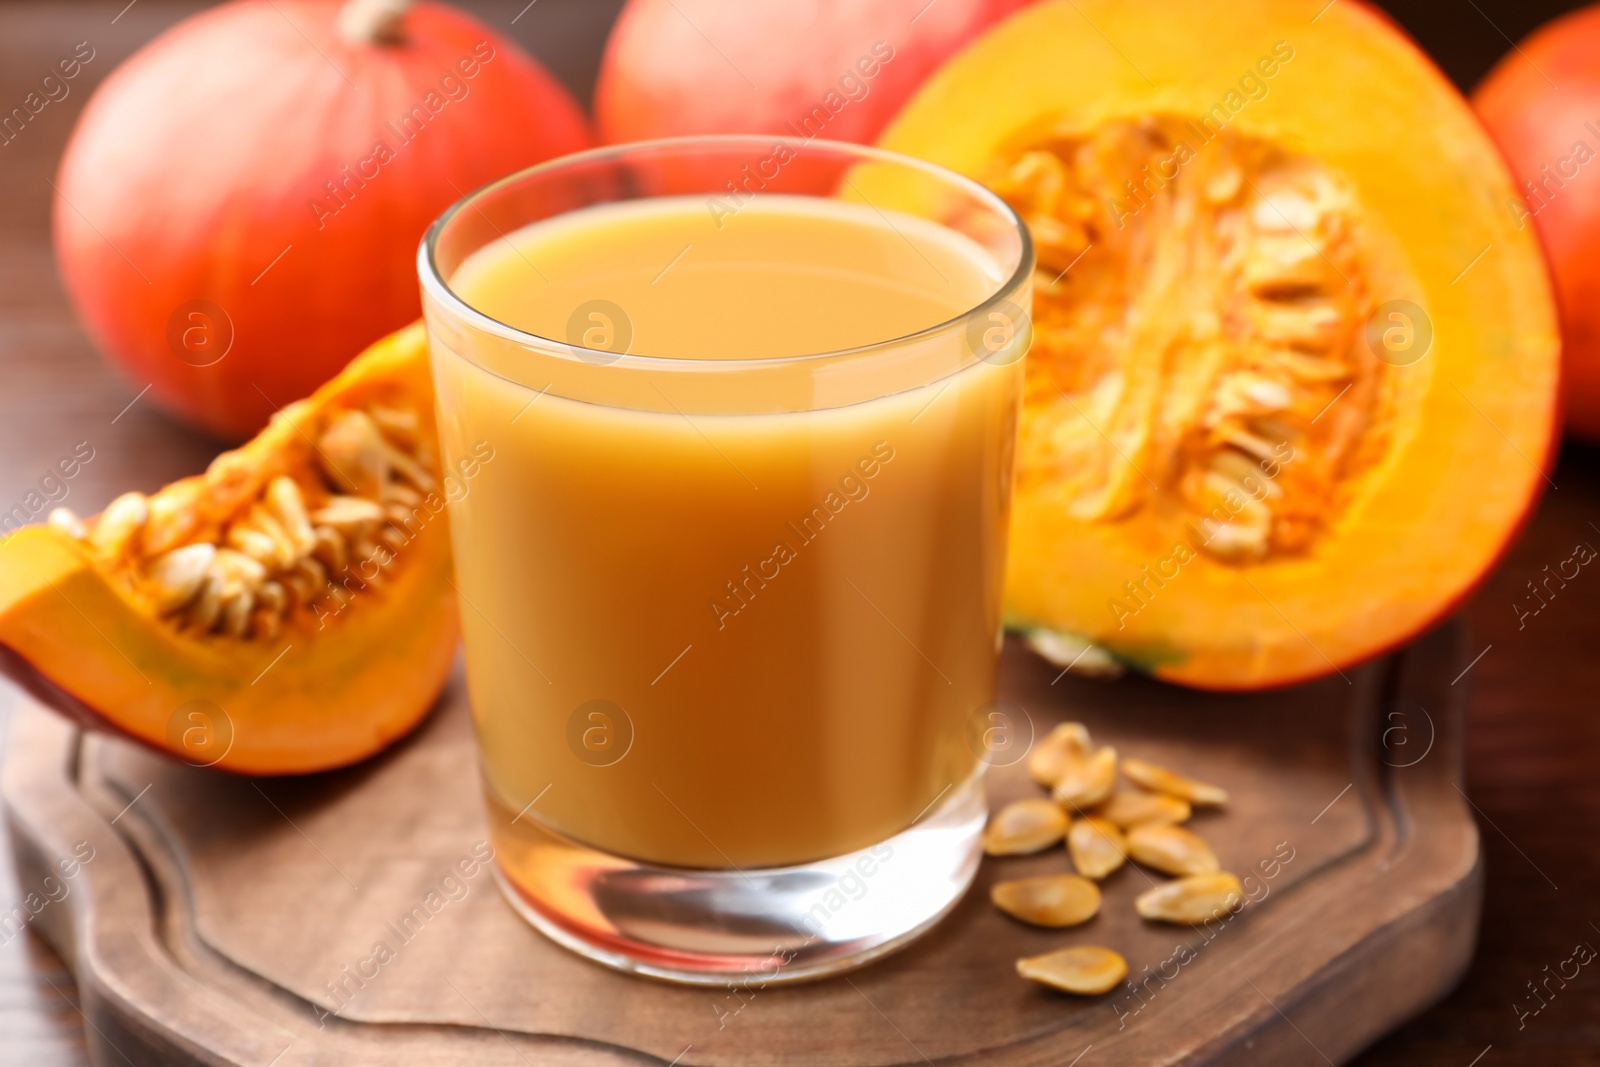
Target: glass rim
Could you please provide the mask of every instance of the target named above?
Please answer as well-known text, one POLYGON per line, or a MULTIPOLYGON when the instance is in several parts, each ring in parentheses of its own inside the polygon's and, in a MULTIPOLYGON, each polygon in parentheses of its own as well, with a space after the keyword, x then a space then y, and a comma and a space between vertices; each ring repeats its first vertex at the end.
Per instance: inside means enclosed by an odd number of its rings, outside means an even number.
POLYGON ((806 148, 820 148, 860 159, 909 167, 965 192, 1007 221, 1020 238, 1017 265, 987 298, 947 319, 916 331, 849 348, 771 358, 729 359, 684 358, 625 353, 607 360, 603 368, 737 372, 863 357, 965 328, 973 318, 1008 302, 1008 296, 1023 284, 1034 270, 1034 250, 1030 231, 1014 209, 986 186, 945 166, 875 146, 827 139, 765 134, 707 134, 645 140, 595 147, 544 161, 506 175, 470 191, 446 208, 430 225, 418 245, 418 274, 423 290, 443 308, 479 330, 546 354, 595 366, 592 349, 513 327, 475 308, 455 292, 444 279, 435 260, 436 245, 444 229, 457 215, 494 191, 542 173, 606 158, 621 158, 649 149, 705 149, 744 145, 765 148, 782 143, 798 154, 806 148))

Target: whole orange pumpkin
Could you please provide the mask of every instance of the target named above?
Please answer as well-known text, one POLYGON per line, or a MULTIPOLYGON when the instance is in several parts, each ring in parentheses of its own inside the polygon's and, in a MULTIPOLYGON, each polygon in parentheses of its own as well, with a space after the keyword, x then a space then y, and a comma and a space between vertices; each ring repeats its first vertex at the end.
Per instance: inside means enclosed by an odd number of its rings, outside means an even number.
POLYGON ((1539 29, 1502 58, 1473 92, 1472 103, 1505 155, 1518 185, 1519 198, 1501 206, 1523 227, 1532 226, 1542 240, 1556 285, 1562 326, 1565 428, 1571 436, 1600 443, 1600 255, 1595 251, 1600 232, 1600 116, 1600 4, 1561 17, 1539 29))
POLYGON ((1031 0, 830 0, 801 3, 757 2, 750 0, 628 0, 608 40, 596 93, 596 118, 603 139, 611 143, 690 134, 758 133, 870 143, 929 74, 990 26, 1028 4, 1031 0))
POLYGON ((61 163, 54 209, 55 251, 68 290, 98 345, 164 408, 219 436, 240 440, 261 427, 274 410, 311 392, 364 346, 420 314, 414 254, 426 225, 450 203, 495 177, 590 144, 585 118, 569 94, 527 54, 475 20, 443 4, 369 0, 236 0, 183 21, 143 48, 109 76, 85 108, 61 163))

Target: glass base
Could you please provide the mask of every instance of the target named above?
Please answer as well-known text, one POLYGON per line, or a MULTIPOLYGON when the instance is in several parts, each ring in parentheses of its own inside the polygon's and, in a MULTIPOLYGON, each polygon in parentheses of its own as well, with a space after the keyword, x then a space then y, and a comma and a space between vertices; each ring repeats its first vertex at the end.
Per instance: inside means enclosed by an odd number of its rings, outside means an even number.
POLYGON ((978 871, 986 812, 981 776, 974 774, 904 832, 858 852, 799 866, 741 870, 704 870, 656 866, 599 852, 527 820, 536 838, 517 859, 519 872, 536 872, 534 881, 523 882, 496 857, 495 877, 516 911, 552 940, 584 956, 620 970, 688 984, 723 986, 735 978, 762 985, 811 979, 851 969, 902 947, 941 919, 960 899, 978 871))

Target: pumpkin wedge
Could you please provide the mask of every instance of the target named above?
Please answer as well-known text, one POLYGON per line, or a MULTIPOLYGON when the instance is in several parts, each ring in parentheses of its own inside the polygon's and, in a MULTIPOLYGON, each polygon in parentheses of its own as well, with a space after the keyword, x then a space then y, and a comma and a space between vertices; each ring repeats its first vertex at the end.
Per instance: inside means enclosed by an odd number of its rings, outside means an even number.
POLYGON ((1499 557, 1543 486, 1556 420, 1558 338, 1550 288, 1535 237, 1505 206, 1517 195, 1497 153, 1460 96, 1389 20, 1361 3, 1185 0, 1064 0, 1033 5, 987 33, 927 81, 880 142, 984 180, 1025 216, 1039 254, 1006 596, 1012 625, 1078 635, 1163 678, 1205 688, 1246 690, 1332 673, 1406 640, 1458 604, 1499 557))
POLYGON ((373 345, 313 396, 283 408, 254 440, 217 457, 204 474, 170 484, 151 496, 126 493, 88 521, 58 510, 47 524, 20 529, 0 549, 0 662, 12 676, 70 714, 85 715, 188 761, 253 774, 304 773, 352 763, 380 749, 413 728, 433 703, 450 667, 458 633, 444 498, 461 480, 439 475, 425 335, 419 323, 373 345))

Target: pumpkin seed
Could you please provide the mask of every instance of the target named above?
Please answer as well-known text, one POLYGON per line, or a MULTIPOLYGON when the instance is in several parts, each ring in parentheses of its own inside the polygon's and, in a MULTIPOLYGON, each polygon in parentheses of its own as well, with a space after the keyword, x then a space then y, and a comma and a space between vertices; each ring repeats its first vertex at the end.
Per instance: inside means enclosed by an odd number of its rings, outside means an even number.
POLYGON ((254 527, 243 521, 230 527, 225 538, 226 544, 265 566, 277 567, 283 565, 280 549, 280 542, 265 531, 254 527))
POLYGON ((334 527, 323 525, 313 527, 314 541, 311 557, 318 561, 327 568, 335 572, 343 569, 347 562, 347 546, 344 538, 334 527))
POLYGON ((1089 878, 1102 879, 1122 866, 1126 860, 1126 844, 1122 833, 1114 824, 1093 815, 1074 821, 1067 834, 1067 845, 1075 867, 1080 874, 1089 878))
POLYGON ((209 500, 239 502, 254 494, 259 488, 259 467, 256 460, 240 448, 219 453, 208 466, 203 476, 204 492, 209 500))
POLYGON ((408 446, 416 440, 419 427, 419 420, 416 412, 408 410, 378 405, 371 405, 365 410, 386 436, 408 446))
POLYGON ((1008 167, 1000 185, 1008 199, 1021 199, 1022 194, 1026 194, 1027 200, 1043 211, 1058 212, 1062 206, 1060 202, 1068 181, 1066 168, 1061 158, 1049 151, 1033 150, 1025 152, 1008 167))
POLYGON ((277 548, 278 567, 283 568, 290 566, 302 553, 296 538, 292 536, 277 516, 273 507, 265 500, 252 505, 246 514, 245 521, 253 527, 262 531, 272 538, 277 548))
MULTIPOLYGON (((384 508, 384 515, 390 523, 403 530, 408 530, 413 523, 420 525, 416 512, 411 508, 399 503, 389 503, 384 508)), ((392 486, 399 487, 400 483, 391 483, 392 486)), ((426 520, 426 512, 422 517, 426 520)))
POLYGON ((994 815, 984 834, 984 851, 990 855, 1014 855, 1038 852, 1060 842, 1070 823, 1067 813, 1051 801, 1040 798, 1029 798, 1010 803, 994 815))
POLYGON ((283 628, 283 616, 274 611, 258 606, 256 613, 250 616, 250 636, 264 641, 273 640, 283 628))
POLYGON ((1131 758, 1122 762, 1122 772, 1130 781, 1148 790, 1181 798, 1197 806, 1217 806, 1227 803, 1228 797, 1226 790, 1182 775, 1163 766, 1140 759, 1131 758))
POLYGON ((1351 369, 1344 364, 1333 359, 1309 355, 1284 348, 1274 353, 1273 358, 1290 375, 1300 381, 1316 383, 1327 383, 1347 380, 1353 376, 1351 369))
POLYGON ((340 495, 330 497, 324 505, 310 515, 311 522, 317 526, 330 526, 345 532, 353 531, 365 525, 378 523, 384 518, 383 508, 376 502, 356 496, 340 495))
MULTIPOLYGON (((1219 439, 1231 445, 1260 462, 1271 462, 1274 458, 1274 444, 1255 433, 1238 426, 1227 426, 1217 432, 1219 439)), ((1282 490, 1269 480, 1265 480, 1261 484, 1269 485, 1281 495, 1282 490)), ((1244 473, 1256 473, 1252 471, 1234 470, 1233 475, 1237 480, 1244 473)))
POLYGON ((1197 834, 1178 826, 1152 823, 1136 826, 1127 832, 1126 839, 1127 855, 1144 866, 1172 875, 1182 876, 1216 873, 1220 868, 1217 857, 1207 842, 1197 834))
POLYGON ((293 569, 284 576, 286 581, 297 578, 309 587, 311 592, 305 599, 309 600, 321 594, 329 582, 329 574, 319 561, 309 556, 298 561, 293 569))
MULTIPOLYGON (((1269 541, 1271 532, 1270 524, 1252 524, 1241 520, 1246 513, 1243 509, 1236 517, 1237 521, 1224 525, 1219 525, 1214 529, 1205 544, 1207 551, 1221 559, 1232 561, 1260 560, 1266 556, 1270 547, 1269 541)), ((1267 511, 1258 502, 1248 501, 1247 508, 1267 511)))
POLYGON ((63 507, 58 507, 51 510, 47 517, 48 525, 75 540, 83 540, 88 536, 86 527, 82 520, 70 509, 63 507))
POLYGON ((1115 793, 1096 810, 1095 814, 1125 830, 1143 824, 1175 824, 1187 821, 1191 815, 1191 805, 1185 800, 1172 796, 1135 790, 1123 790, 1115 793))
MULTIPOLYGON (((1212 470, 1207 477, 1221 479, 1227 487, 1227 491, 1246 493, 1248 484, 1256 484, 1266 500, 1282 499, 1283 491, 1272 479, 1258 478, 1259 470, 1258 463, 1239 451, 1225 449, 1215 454, 1212 459, 1212 470)), ((1253 445, 1265 444, 1258 439, 1242 434, 1235 434, 1253 445)))
POLYGON ((1098 912, 1102 894, 1095 883, 1077 875, 1061 874, 1033 877, 996 883, 990 890, 991 901, 1004 912, 1022 921, 1039 926, 1057 928, 1075 926, 1086 922, 1098 912))
POLYGON ((1242 887, 1238 878, 1231 873, 1219 872, 1184 877, 1148 890, 1136 898, 1136 912, 1146 919, 1182 924, 1200 923, 1228 914, 1238 908, 1242 901, 1242 887))
POLYGON ((91 545, 98 551, 108 556, 120 556, 134 536, 140 532, 148 518, 149 512, 147 501, 143 494, 136 492, 127 492, 115 498, 100 515, 90 534, 91 545))
POLYGON ((147 558, 154 558, 184 544, 196 540, 200 498, 205 488, 201 479, 186 479, 168 486, 148 500, 149 515, 144 527, 141 542, 142 553, 147 558))
POLYGON ((194 629, 201 633, 208 633, 212 630, 221 614, 224 603, 222 592, 223 579, 213 573, 206 578, 197 597, 189 609, 187 617, 194 629))
POLYGON ((255 603, 255 592, 266 579, 268 571, 260 562, 248 555, 230 548, 215 548, 206 577, 197 595, 190 604, 186 616, 190 624, 202 634, 218 630, 232 637, 244 637, 249 631, 250 616, 255 603))
POLYGON ((1044 215, 1034 214, 1026 220, 1030 233, 1034 238, 1037 251, 1037 262, 1048 270, 1063 271, 1070 267, 1077 256, 1085 250, 1090 242, 1084 229, 1072 222, 1067 222, 1044 215))
POLYGON ((1263 299, 1290 299, 1323 291, 1335 277, 1322 249, 1303 236, 1292 232, 1284 235, 1259 234, 1250 250, 1244 266, 1243 281, 1253 296, 1263 299))
POLYGON ((1065 992, 1081 995, 1095 995, 1109 991, 1124 979, 1128 971, 1125 959, 1113 950, 1097 946, 1078 946, 1015 961, 1017 972, 1023 977, 1065 992))
POLYGON ((391 480, 384 488, 384 501, 390 506, 384 510, 392 516, 396 508, 408 518, 414 510, 423 504, 423 496, 405 483, 398 480, 391 480))
POLYGON ((1123 665, 1106 650, 1074 634, 1035 628, 1026 632, 1026 640, 1029 647, 1047 661, 1076 676, 1095 677, 1117 677, 1123 673, 1123 665))
POLYGON ((1204 193, 1207 200, 1214 204, 1224 204, 1233 200, 1240 190, 1243 180, 1242 170, 1231 161, 1227 161, 1206 179, 1204 186, 1204 193))
POLYGON ((360 497, 377 499, 389 475, 389 453, 392 448, 384 439, 372 419, 361 410, 348 410, 330 418, 317 443, 324 472, 333 484, 360 497))
POLYGON ((393 470, 423 493, 431 491, 436 484, 434 479, 423 466, 405 452, 385 442, 384 448, 387 461, 393 470))
POLYGON ((305 557, 298 561, 293 569, 279 576, 279 580, 293 595, 294 600, 300 603, 311 604, 323 594, 328 584, 328 572, 319 560, 313 557, 305 557))
POLYGON ((227 602, 222 612, 221 631, 228 636, 242 639, 248 632, 251 612, 254 605, 254 596, 250 590, 242 590, 227 602))
POLYGON ((288 593, 284 586, 275 580, 268 580, 262 584, 256 595, 257 602, 263 608, 275 615, 280 615, 286 611, 289 605, 288 593))
POLYGON ((270 514, 278 524, 293 549, 293 559, 309 553, 314 546, 315 537, 302 494, 296 482, 288 476, 281 475, 276 477, 269 483, 265 499, 270 514))
POLYGON ((282 617, 280 613, 258 606, 251 618, 250 633, 251 638, 267 641, 274 640, 281 631, 282 623, 282 617))
POLYGON ((1047 787, 1054 786, 1069 759, 1087 756, 1091 751, 1092 747, 1088 730, 1081 722, 1060 723, 1028 754, 1027 769, 1034 781, 1047 787))
POLYGON ((1280 345, 1314 353, 1330 351, 1340 339, 1345 328, 1345 315, 1340 308, 1329 302, 1306 303, 1299 301, 1261 304, 1257 322, 1261 337, 1269 344, 1280 345))
MULTIPOLYGON (((352 543, 351 550, 355 559, 362 561, 376 561, 375 557, 379 554, 379 547, 377 542, 370 531, 361 531, 352 543)), ((374 584, 379 584, 368 577, 362 579, 374 584)))
POLYGON ((156 610, 162 615, 182 608, 196 597, 211 570, 218 549, 212 543, 200 542, 175 549, 153 560, 146 574, 158 591, 156 610))
POLYGON ((1281 234, 1285 237, 1316 232, 1324 214, 1324 208, 1304 189, 1289 187, 1282 183, 1269 185, 1262 198, 1254 202, 1250 211, 1251 220, 1260 232, 1281 234))
POLYGON ((1081 812, 1096 806, 1110 796, 1116 781, 1117 755, 1115 748, 1106 745, 1087 757, 1068 757, 1053 787, 1053 799, 1070 810, 1081 812))
POLYGON ((221 546, 213 557, 212 574, 221 579, 224 594, 229 595, 238 590, 255 590, 268 576, 267 568, 257 560, 243 553, 221 546))

